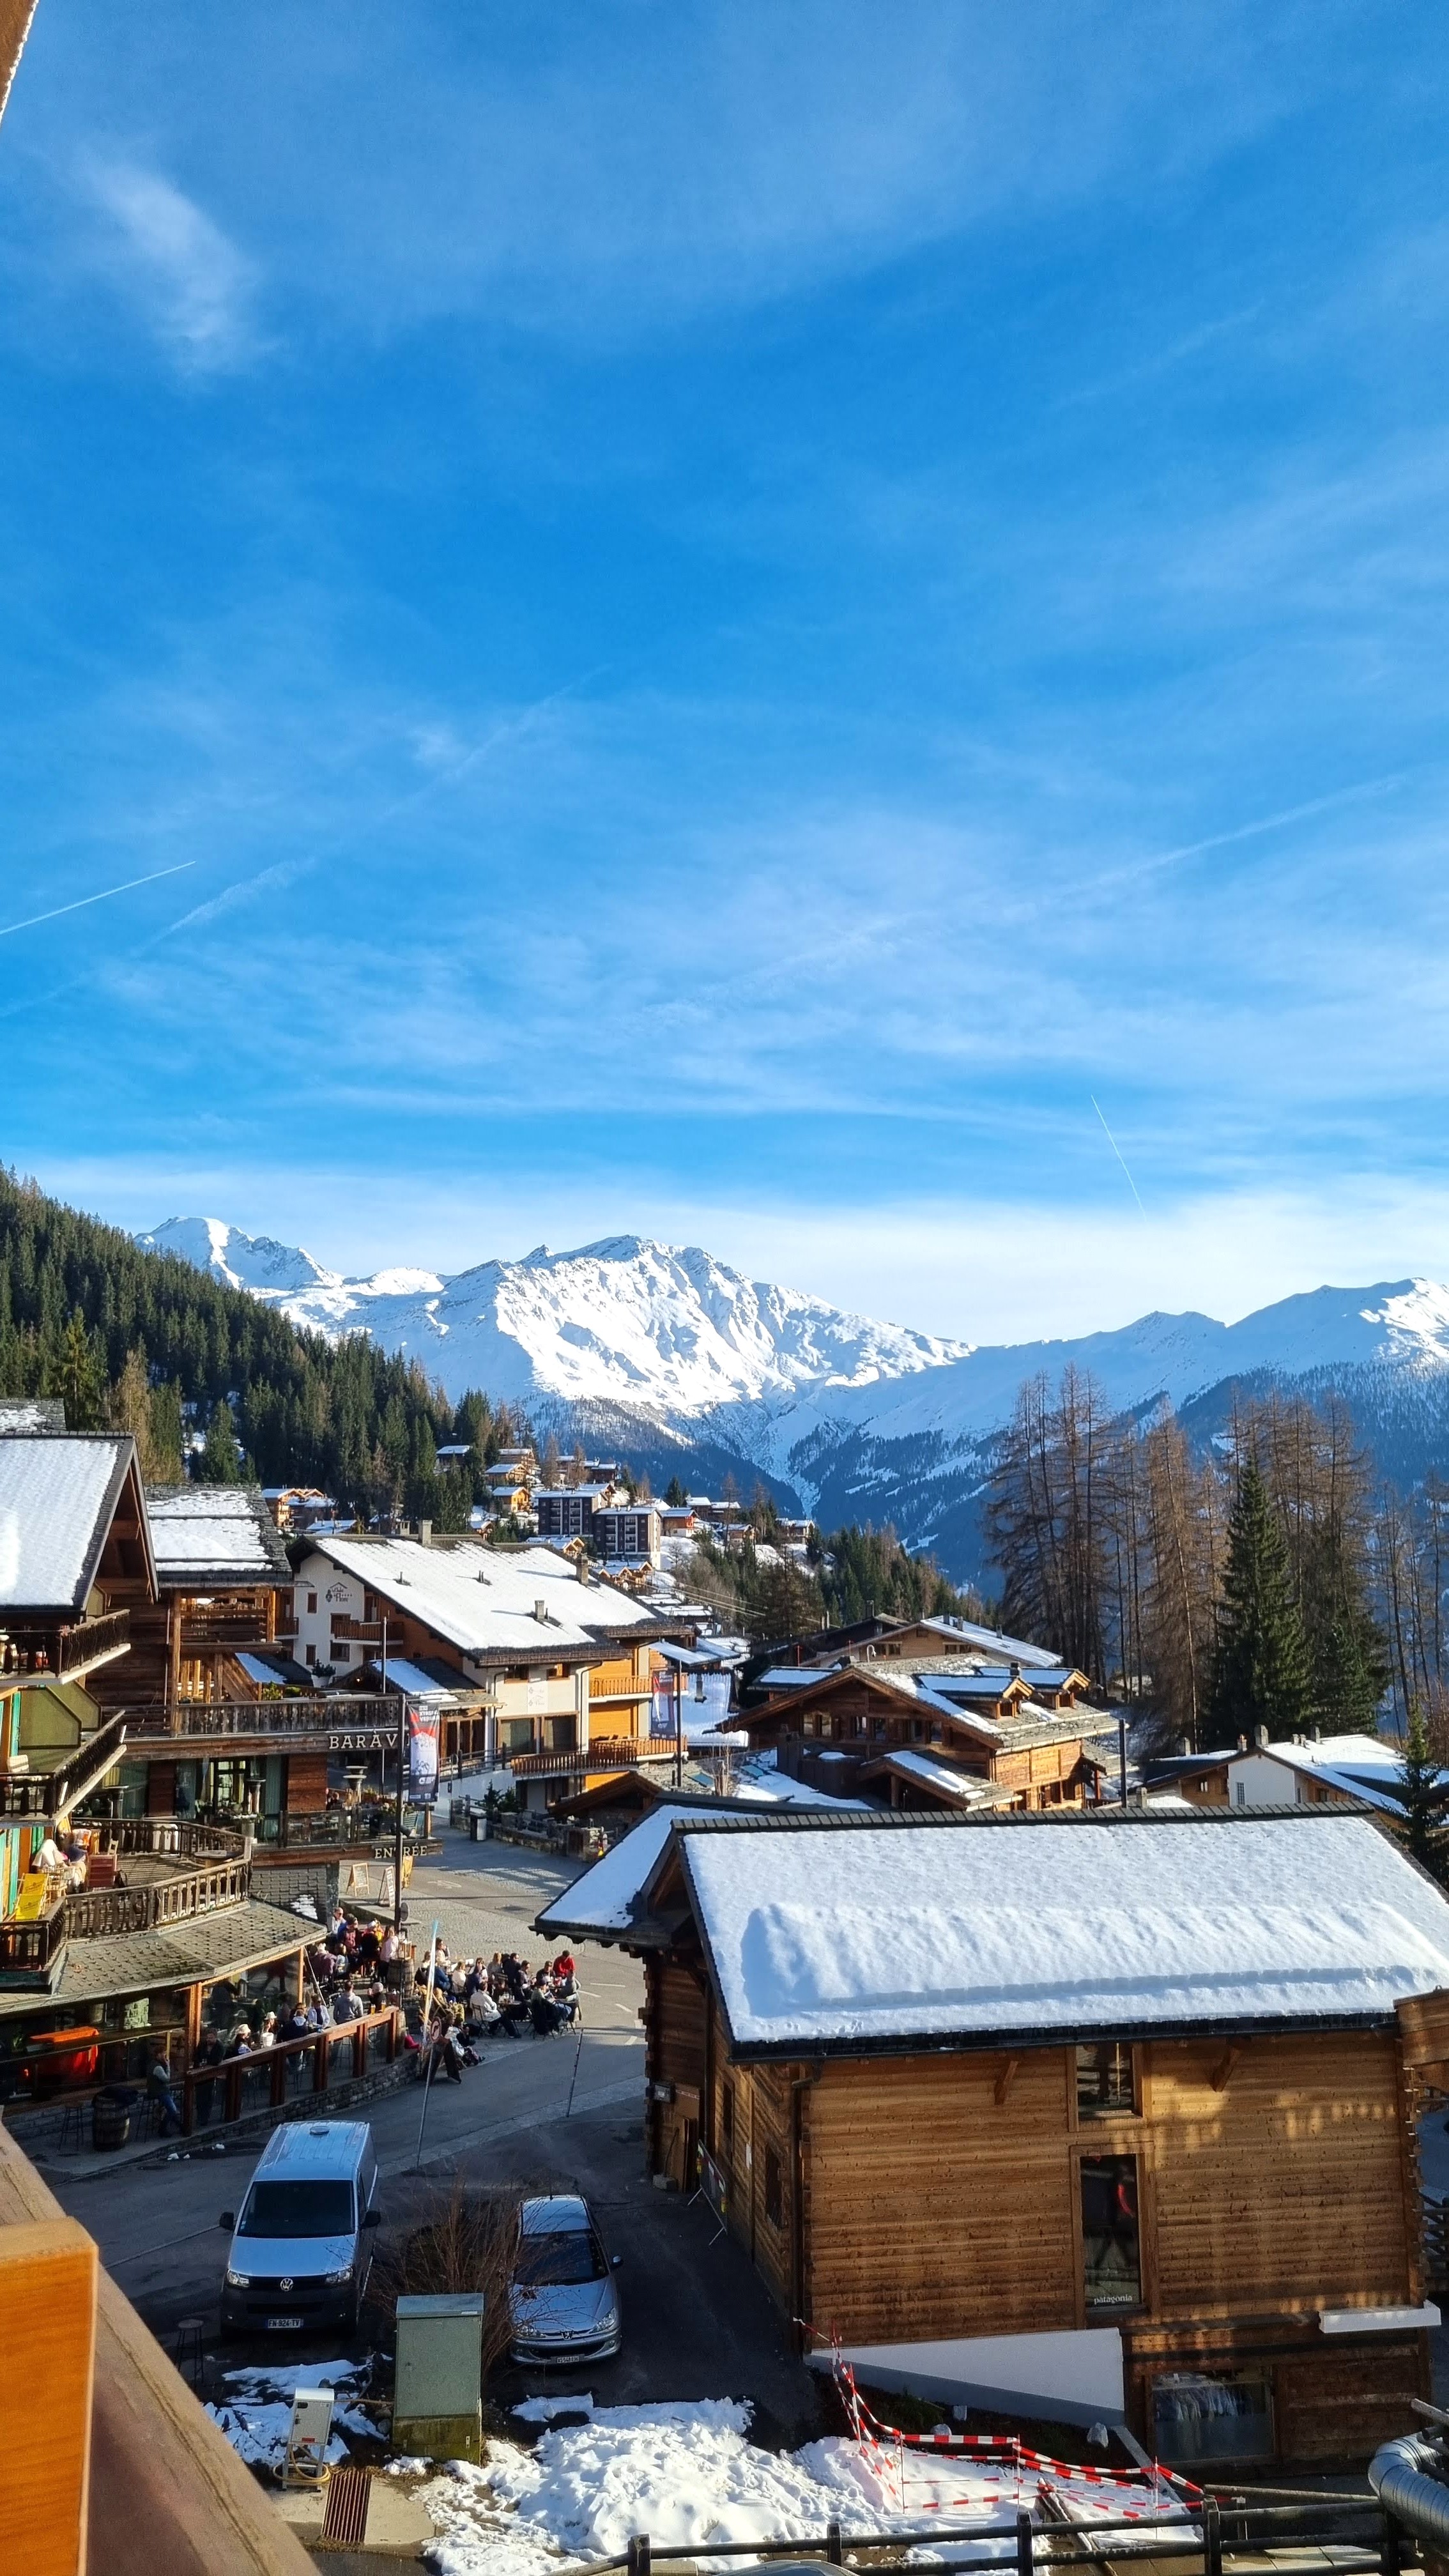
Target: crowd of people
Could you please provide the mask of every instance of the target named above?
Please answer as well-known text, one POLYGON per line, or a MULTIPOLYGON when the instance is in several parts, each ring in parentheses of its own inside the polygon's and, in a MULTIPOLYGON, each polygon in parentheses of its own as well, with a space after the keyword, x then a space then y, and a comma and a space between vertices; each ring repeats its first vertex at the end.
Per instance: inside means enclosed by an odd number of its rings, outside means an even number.
POLYGON ((433 1958, 417 1963, 416 2027, 409 2028, 408 2044, 417 2049, 420 2073, 459 2082, 466 2066, 479 2064, 483 2043, 495 2032, 512 2038, 553 2036, 578 2022, 580 2006, 575 1961, 566 1949, 536 1969, 516 1954, 495 1952, 490 1961, 479 1957, 454 1961, 442 1942, 433 1958), (431 2009, 426 1996, 430 1976, 432 1983, 431 2009))
MULTIPOLYGON (((567 1949, 537 1966, 511 1952, 454 1960, 442 1941, 433 1956, 417 1954, 393 1925, 362 1921, 338 1904, 306 1957, 304 1993, 289 2005, 264 2010, 254 2003, 206 2030, 192 2063, 197 2074, 196 2119, 205 2126, 223 2085, 205 2072, 230 2060, 262 2055, 282 2042, 307 2039, 328 2028, 340 2028, 389 2003, 401 2003, 405 2019, 404 2046, 416 2057, 418 2073, 461 2083, 464 2068, 480 2064, 482 2046, 491 2035, 550 2037, 578 2023, 580 2007, 576 1962, 567 1949)), ((164 2057, 150 2084, 169 2126, 177 2106, 161 2097, 172 2088, 164 2057)), ((299 2052, 293 2062, 298 2084, 307 2081, 308 2060, 299 2052)))

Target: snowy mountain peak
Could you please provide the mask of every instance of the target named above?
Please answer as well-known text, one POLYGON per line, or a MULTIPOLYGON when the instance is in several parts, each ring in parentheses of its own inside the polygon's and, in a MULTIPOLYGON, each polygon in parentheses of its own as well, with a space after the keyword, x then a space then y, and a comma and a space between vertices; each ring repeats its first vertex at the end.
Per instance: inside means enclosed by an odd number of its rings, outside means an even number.
POLYGON ((298 1249, 243 1235, 216 1219, 176 1219, 137 1240, 148 1248, 171 1251, 281 1307, 294 1321, 333 1335, 362 1328, 387 1347, 418 1357, 455 1397, 471 1384, 503 1399, 615 1404, 657 1415, 697 1416, 731 1403, 790 1400, 812 1390, 865 1388, 965 1357, 968 1346, 848 1313, 797 1291, 750 1281, 702 1249, 620 1234, 562 1254, 541 1245, 519 1262, 491 1260, 449 1278, 409 1266, 390 1266, 366 1278, 345 1278, 298 1249))
POLYGON ((273 1296, 299 1293, 336 1283, 338 1275, 325 1269, 303 1248, 284 1245, 269 1236, 249 1236, 220 1218, 172 1218, 149 1233, 134 1238, 142 1248, 183 1258, 230 1286, 273 1296))

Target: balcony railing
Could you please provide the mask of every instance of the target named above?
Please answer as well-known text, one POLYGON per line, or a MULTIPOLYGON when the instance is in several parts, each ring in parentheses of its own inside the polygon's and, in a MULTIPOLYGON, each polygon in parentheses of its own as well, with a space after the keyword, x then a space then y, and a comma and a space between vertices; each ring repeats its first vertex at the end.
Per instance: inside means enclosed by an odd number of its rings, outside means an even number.
POLYGON ((507 1756, 507 1767, 514 1778, 549 1776, 582 1776, 599 1771, 627 1769, 674 1757, 677 1739, 672 1732, 666 1736, 595 1740, 586 1747, 554 1752, 546 1751, 507 1756))
POLYGON ((399 1702, 394 1694, 341 1694, 283 1699, 156 1703, 126 1709, 128 1736, 133 1744, 149 1746, 159 1739, 258 1737, 281 1742, 311 1739, 321 1748, 333 1736, 386 1734, 389 1744, 396 1740, 399 1702))
MULTIPOLYGON (((100 1616, 44 1628, 13 1628, 8 1631, 9 1641, 21 1659, 21 1669, 30 1673, 41 1672, 59 1679, 73 1679, 129 1648, 129 1611, 122 1609, 100 1616)), ((6 1676, 0 1674, 0 1689, 6 1676)))
POLYGON ((250 1862, 232 1861, 197 1870, 179 1870, 174 1874, 135 1887, 71 1891, 65 1905, 67 1931, 76 1938, 145 1932, 243 1902, 250 1890, 250 1862))
POLYGON ((68 1933, 64 1882, 53 1881, 44 1901, 45 1910, 32 1920, 0 1922, 0 1982, 11 1984, 33 1984, 39 1989, 48 1986, 51 1965, 65 1945, 68 1933))

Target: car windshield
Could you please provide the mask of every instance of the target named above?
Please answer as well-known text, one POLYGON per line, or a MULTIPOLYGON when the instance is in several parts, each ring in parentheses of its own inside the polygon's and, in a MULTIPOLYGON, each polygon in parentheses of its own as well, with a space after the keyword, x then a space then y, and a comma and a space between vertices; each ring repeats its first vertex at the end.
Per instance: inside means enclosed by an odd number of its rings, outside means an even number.
POLYGON ((238 2233, 244 2237, 271 2239, 319 2238, 351 2234, 354 2225, 352 2186, 340 2180, 290 2180, 254 2183, 243 2210, 238 2233))
POLYGON ((608 2269, 599 2243, 588 2228, 565 2231, 526 2235, 522 2242, 517 2278, 521 2287, 578 2285, 601 2279, 608 2269))

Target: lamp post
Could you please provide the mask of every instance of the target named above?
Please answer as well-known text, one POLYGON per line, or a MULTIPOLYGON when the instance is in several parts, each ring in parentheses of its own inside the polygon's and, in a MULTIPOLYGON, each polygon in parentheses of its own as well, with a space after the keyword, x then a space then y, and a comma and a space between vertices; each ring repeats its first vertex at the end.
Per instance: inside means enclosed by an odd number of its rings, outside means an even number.
MULTIPOLYGON (((398 1772, 396 1790, 394 1848, 394 1928, 400 1931, 402 1918, 402 1900, 405 1774, 407 1747, 407 1704, 405 1694, 400 1691, 397 1743, 398 1772)), ((385 1610, 382 1622, 382 1657, 381 1668, 384 1703, 387 1684, 387 1624, 385 1610)))

